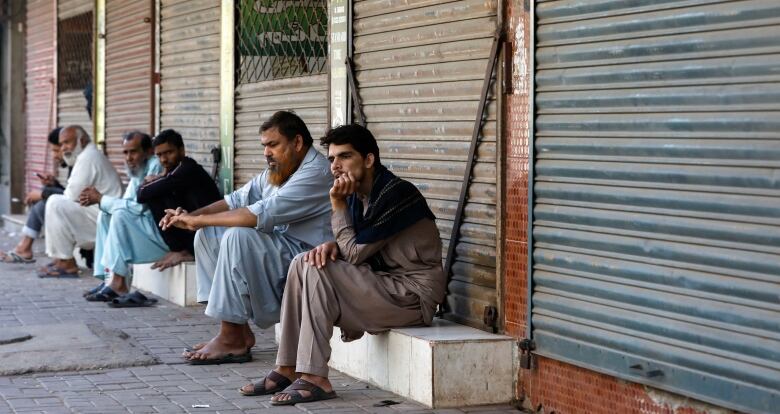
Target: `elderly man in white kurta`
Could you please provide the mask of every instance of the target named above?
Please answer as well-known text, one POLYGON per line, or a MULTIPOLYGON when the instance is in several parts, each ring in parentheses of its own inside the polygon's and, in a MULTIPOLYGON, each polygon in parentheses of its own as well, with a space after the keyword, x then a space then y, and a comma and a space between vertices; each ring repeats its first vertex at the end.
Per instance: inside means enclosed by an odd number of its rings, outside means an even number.
POLYGON ((73 125, 62 129, 59 138, 64 161, 73 168, 62 195, 52 195, 47 202, 45 216, 46 254, 54 259, 52 263, 39 271, 39 277, 78 277, 78 268, 73 255, 75 247, 90 249, 94 247, 99 210, 96 205, 85 207, 80 205, 79 200, 82 191, 89 187, 94 187, 102 194, 119 198, 122 194, 122 185, 119 175, 105 155, 92 143, 89 136, 82 127, 73 125))
POLYGON ((189 214, 179 214, 173 211, 163 219, 165 226, 174 225, 198 231, 195 238, 195 251, 199 301, 208 303, 206 314, 221 321, 220 333, 208 343, 197 344, 183 356, 192 364, 211 364, 251 361, 250 349, 255 343, 254 335, 248 325, 250 318, 258 327, 267 328, 279 321, 280 306, 290 260, 299 253, 331 239, 329 189, 333 182, 327 159, 312 147, 313 140, 306 126, 298 116, 289 112, 279 111, 261 126, 261 139, 269 168, 239 190, 227 195, 225 199, 189 214))

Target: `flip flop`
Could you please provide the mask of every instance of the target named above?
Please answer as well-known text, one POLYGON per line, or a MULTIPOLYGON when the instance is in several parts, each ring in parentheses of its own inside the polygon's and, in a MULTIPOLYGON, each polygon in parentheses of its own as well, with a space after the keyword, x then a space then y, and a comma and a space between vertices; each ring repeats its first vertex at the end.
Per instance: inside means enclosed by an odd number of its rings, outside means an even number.
POLYGON ((293 383, 288 378, 272 370, 263 378, 257 382, 253 383, 253 388, 252 392, 248 392, 244 391, 243 387, 238 390, 243 396, 251 396, 275 394, 276 393, 282 391, 293 383), (265 380, 268 379, 275 382, 276 384, 275 388, 265 389, 265 380))
POLYGON ((270 401, 273 406, 291 405, 302 403, 320 401, 332 399, 337 397, 336 391, 326 392, 320 387, 303 379, 298 379, 291 385, 276 395, 283 394, 288 395, 292 398, 282 401, 270 401), (307 391, 311 394, 307 397, 303 397, 299 390, 307 391))
POLYGON ((232 363, 244 363, 252 361, 252 356, 251 352, 244 353, 246 354, 237 355, 230 353, 218 358, 208 359, 203 360, 199 359, 187 359, 187 363, 191 365, 214 365, 232 363))
POLYGON ((94 293, 85 296, 85 300, 92 302, 109 302, 116 298, 120 296, 108 286, 104 286, 102 289, 94 293))
POLYGON ((98 293, 101 290, 106 286, 104 281, 99 284, 99 285, 83 292, 83 297, 86 297, 92 294, 98 293))
POLYGON ((46 270, 37 272, 37 276, 40 278, 79 278, 80 271, 72 272, 60 268, 55 266, 51 266, 46 268, 46 270))
POLYGON ((135 291, 118 297, 114 297, 111 301, 107 303, 109 307, 118 308, 124 308, 147 307, 151 306, 158 302, 158 300, 153 298, 148 298, 139 291, 135 291))
POLYGON ((32 258, 24 258, 14 251, 10 250, 11 251, 4 252, 5 256, 2 260, 3 263, 14 264, 20 263, 25 264, 35 263, 36 260, 32 258))

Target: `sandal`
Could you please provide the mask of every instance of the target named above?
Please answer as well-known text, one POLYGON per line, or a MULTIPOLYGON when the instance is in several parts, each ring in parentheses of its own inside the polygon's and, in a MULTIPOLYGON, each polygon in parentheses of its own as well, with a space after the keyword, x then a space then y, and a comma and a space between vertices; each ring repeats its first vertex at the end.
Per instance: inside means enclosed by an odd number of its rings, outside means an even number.
POLYGON ((274 394, 283 390, 293 383, 286 377, 272 370, 263 378, 257 382, 253 383, 253 390, 250 392, 245 391, 243 387, 238 390, 243 396, 252 396, 274 394), (266 389, 265 384, 266 378, 276 383, 275 388, 266 389))
POLYGON ((84 291, 82 296, 84 297, 97 293, 105 287, 105 282, 102 282, 97 286, 88 290, 84 291))
POLYGON ((11 264, 16 264, 20 263, 23 264, 27 264, 34 263, 36 259, 30 258, 25 258, 21 256, 13 250, 8 250, 10 251, 4 252, 4 256, 1 262, 11 264))
POLYGON ((86 300, 92 302, 109 302, 120 296, 108 286, 104 286, 100 291, 84 296, 86 300))
POLYGON ((287 395, 291 397, 290 399, 281 401, 270 401, 273 406, 292 405, 299 403, 313 402, 337 398, 335 391, 325 392, 321 387, 302 379, 298 379, 291 385, 276 395, 287 395), (298 390, 302 390, 310 392, 309 397, 304 397, 298 390))
POLYGON ((71 272, 61 268, 55 266, 51 266, 38 272, 37 275, 40 278, 79 278, 80 271, 71 272))
POLYGON ((115 308, 124 308, 147 307, 151 306, 158 302, 158 300, 154 298, 148 298, 139 291, 135 291, 118 297, 115 297, 109 301, 108 306, 115 308))
POLYGON ((251 352, 247 352, 247 353, 239 355, 229 353, 221 357, 210 359, 187 359, 187 363, 191 365, 212 365, 232 363, 244 363, 252 361, 252 356, 251 352))

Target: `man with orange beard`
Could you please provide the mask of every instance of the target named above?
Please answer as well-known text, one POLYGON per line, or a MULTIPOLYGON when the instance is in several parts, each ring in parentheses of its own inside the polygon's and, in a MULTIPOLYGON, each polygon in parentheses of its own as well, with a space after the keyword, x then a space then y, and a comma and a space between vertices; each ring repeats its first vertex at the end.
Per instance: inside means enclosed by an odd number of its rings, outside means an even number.
POLYGON ((163 229, 173 226, 196 231, 195 252, 199 302, 208 302, 205 314, 221 321, 220 331, 213 339, 185 351, 183 356, 192 364, 213 364, 250 361, 255 339, 248 322, 251 318, 258 327, 267 328, 279 321, 281 302, 290 261, 298 254, 333 238, 330 223, 331 208, 328 191, 333 182, 328 160, 313 147, 313 140, 304 122, 292 112, 279 111, 261 126, 260 133, 268 168, 240 189, 227 195, 224 199, 190 213, 181 209, 167 210, 160 224, 163 229))

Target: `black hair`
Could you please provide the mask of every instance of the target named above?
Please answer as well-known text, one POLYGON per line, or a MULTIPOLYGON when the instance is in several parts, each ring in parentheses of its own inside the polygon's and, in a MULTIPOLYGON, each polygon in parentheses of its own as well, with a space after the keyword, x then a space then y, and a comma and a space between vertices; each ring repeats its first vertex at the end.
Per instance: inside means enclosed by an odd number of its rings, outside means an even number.
POLYGON ((167 129, 160 132, 154 139, 152 143, 153 148, 164 143, 169 143, 173 145, 178 148, 183 148, 184 146, 182 137, 179 133, 172 129, 167 129))
POLYGON ((349 144, 365 158, 369 153, 374 154, 375 161, 375 165, 381 165, 379 150, 377 142, 372 133, 366 128, 357 124, 349 124, 340 126, 329 130, 320 140, 322 146, 327 149, 331 144, 336 145, 342 145, 349 144))
POLYGON ((131 131, 127 132, 123 135, 123 142, 126 142, 135 138, 136 137, 140 137, 142 150, 145 152, 152 148, 152 139, 149 134, 136 130, 131 131))
POLYGON ((62 127, 57 127, 49 132, 47 140, 52 145, 60 145, 59 142, 59 135, 62 129, 62 127))
POLYGON ((293 112, 289 111, 278 111, 262 124, 259 131, 261 134, 264 132, 274 128, 277 128, 280 134, 284 136, 289 140, 293 140, 298 135, 302 136, 304 145, 308 147, 313 144, 313 139, 304 121, 297 115, 293 112))

